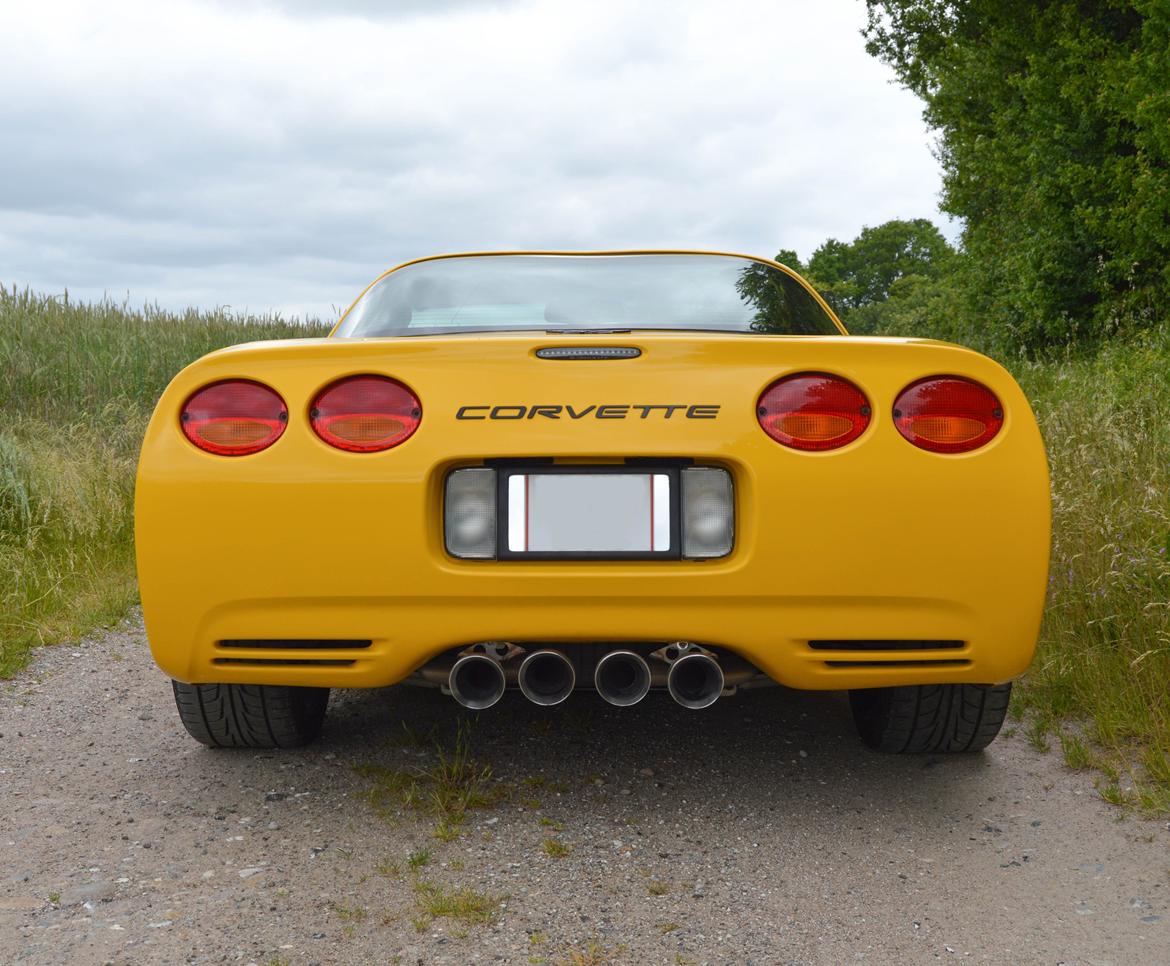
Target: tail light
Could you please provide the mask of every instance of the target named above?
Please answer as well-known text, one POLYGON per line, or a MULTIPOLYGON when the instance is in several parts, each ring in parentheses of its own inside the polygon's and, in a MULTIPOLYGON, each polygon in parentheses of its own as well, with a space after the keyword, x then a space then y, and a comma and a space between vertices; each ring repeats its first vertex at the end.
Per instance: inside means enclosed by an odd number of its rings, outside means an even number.
POLYGON ((181 409, 181 426, 186 436, 194 445, 207 452, 227 456, 247 455, 267 448, 281 436, 287 424, 288 412, 285 403, 275 391, 259 383, 245 380, 226 380, 205 386, 190 397, 181 409))
POLYGON ((910 385, 897 397, 893 412, 895 424, 901 435, 916 446, 936 453, 965 453, 983 446, 996 436, 1003 424, 1004 413, 1000 402, 990 390, 977 382, 954 376, 926 378, 910 385))
POLYGON ((416 396, 402 384, 386 377, 371 375, 347 377, 332 384, 319 393, 313 403, 310 414, 313 429, 322 440, 335 447, 354 452, 377 452, 399 445, 415 432, 421 419, 421 405, 416 396))
POLYGON ((759 399, 757 413, 760 425, 769 436, 786 446, 807 451, 827 451, 846 445, 859 437, 870 423, 871 409, 867 399, 860 389, 847 380, 823 373, 803 373, 786 377, 772 384, 759 399))

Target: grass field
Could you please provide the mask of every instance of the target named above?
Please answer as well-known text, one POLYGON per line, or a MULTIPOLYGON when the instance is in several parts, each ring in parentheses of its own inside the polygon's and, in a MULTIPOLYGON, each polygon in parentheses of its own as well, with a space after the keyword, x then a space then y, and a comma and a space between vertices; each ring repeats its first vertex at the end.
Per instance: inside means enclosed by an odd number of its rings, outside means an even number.
POLYGON ((260 318, 239 319, 223 312, 171 314, 157 310, 136 311, 112 304, 81 305, 0 286, 0 677, 10 676, 27 662, 32 646, 70 639, 123 615, 136 599, 132 521, 133 478, 138 448, 153 404, 175 372, 212 349, 245 341, 324 334, 325 327, 260 318))
MULTIPOLYGON (((1170 809, 1170 328, 1144 341, 1114 345, 1093 356, 1014 364, 1012 368, 1034 404, 1048 446, 1053 476, 1054 541, 1048 609, 1038 659, 1016 692, 1022 727, 1038 747, 1058 743, 1070 766, 1097 769, 1103 797, 1154 812, 1170 809)), ((131 512, 134 465, 141 435, 155 399, 181 366, 215 348, 248 340, 320 335, 324 327, 218 313, 135 311, 109 304, 82 305, 0 287, 0 677, 10 676, 27 662, 33 646, 69 639, 123 615, 135 599, 131 512)))

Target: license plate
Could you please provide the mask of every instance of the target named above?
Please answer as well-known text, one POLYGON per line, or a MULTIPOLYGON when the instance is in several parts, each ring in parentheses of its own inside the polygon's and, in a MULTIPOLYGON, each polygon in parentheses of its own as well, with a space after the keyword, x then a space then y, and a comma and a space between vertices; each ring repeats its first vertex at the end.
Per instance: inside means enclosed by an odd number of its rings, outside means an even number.
POLYGON ((676 556, 674 510, 676 474, 663 472, 619 472, 512 472, 505 481, 507 550, 509 555, 613 556, 676 556))

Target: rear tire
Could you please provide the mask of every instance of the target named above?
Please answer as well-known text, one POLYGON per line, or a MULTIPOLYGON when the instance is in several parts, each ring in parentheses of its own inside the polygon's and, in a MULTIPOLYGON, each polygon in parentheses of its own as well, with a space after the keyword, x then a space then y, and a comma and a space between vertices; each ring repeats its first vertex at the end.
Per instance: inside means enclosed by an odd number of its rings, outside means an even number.
POLYGON ((174 696, 182 723, 191 736, 210 748, 290 748, 303 746, 314 740, 322 729, 330 691, 326 688, 267 685, 189 684, 173 681, 174 696))
POLYGON ((906 686, 852 690, 849 695, 854 721, 860 737, 867 746, 887 753, 943 753, 980 751, 989 745, 998 734, 1006 716, 1011 690, 1011 682, 998 685, 957 684, 906 686))

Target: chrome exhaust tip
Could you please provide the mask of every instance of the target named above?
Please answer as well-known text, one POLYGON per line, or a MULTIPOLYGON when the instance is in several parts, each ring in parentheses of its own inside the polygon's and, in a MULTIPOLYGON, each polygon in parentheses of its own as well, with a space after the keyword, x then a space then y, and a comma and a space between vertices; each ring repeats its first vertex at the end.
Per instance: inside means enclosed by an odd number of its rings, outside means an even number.
POLYGON ((595 688, 604 700, 615 706, 624 707, 635 705, 645 697, 651 687, 651 673, 647 662, 635 652, 617 649, 606 654, 598 662, 594 677, 595 688))
POLYGON ((518 673, 519 688, 526 698, 537 705, 554 706, 566 700, 571 694, 575 685, 575 670, 571 661, 563 654, 554 650, 542 650, 531 653, 523 660, 518 673))
POLYGON ((714 704, 724 689, 724 675, 719 663, 706 653, 688 653, 681 656, 671 664, 667 679, 667 687, 671 696, 678 704, 691 709, 704 709, 714 704))
POLYGON ((448 687, 454 699, 462 706, 474 710, 482 710, 493 706, 504 694, 506 683, 504 671, 499 662, 482 655, 474 654, 460 657, 451 668, 448 680, 448 687))

